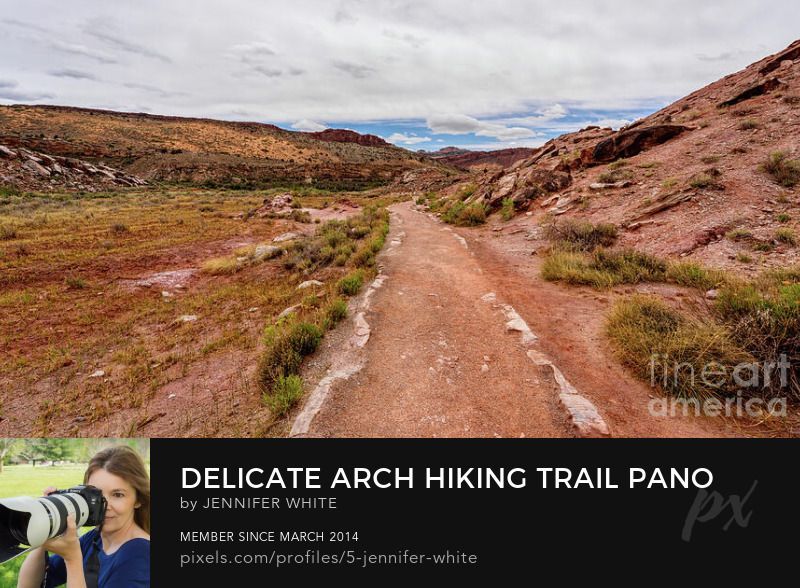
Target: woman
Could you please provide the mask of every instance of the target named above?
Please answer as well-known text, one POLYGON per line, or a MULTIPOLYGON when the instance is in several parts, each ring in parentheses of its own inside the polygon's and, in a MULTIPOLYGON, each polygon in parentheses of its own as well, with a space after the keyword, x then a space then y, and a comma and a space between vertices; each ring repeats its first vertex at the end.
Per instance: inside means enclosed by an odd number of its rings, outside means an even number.
MULTIPOLYGON (((103 524, 79 538, 73 516, 69 515, 67 530, 63 535, 50 540, 29 553, 20 570, 17 588, 40 588, 43 582, 46 588, 64 585, 68 588, 150 588, 150 480, 142 460, 138 454, 127 446, 107 448, 92 457, 84 477, 84 483, 99 488, 108 502, 103 524), (47 551, 57 554, 48 558, 47 551)), ((44 495, 50 494, 56 488, 47 488, 44 495)))

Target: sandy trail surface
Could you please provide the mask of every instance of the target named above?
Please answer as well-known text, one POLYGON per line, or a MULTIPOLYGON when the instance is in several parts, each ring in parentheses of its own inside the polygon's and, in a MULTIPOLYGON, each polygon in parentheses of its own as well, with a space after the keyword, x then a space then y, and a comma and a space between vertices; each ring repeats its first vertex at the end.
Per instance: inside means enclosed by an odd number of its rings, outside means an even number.
POLYGON ((369 339, 358 352, 348 351, 349 364, 342 365, 340 346, 328 346, 314 363, 334 366, 346 376, 334 379, 320 398, 318 386, 295 421, 293 435, 325 437, 558 437, 588 434, 574 422, 586 405, 599 421, 600 429, 590 427, 587 433, 617 436, 724 436, 739 433, 724 423, 696 417, 663 417, 650 415, 646 408, 655 391, 624 373, 601 340, 602 318, 606 305, 587 293, 571 293, 560 285, 543 283, 521 235, 506 237, 484 230, 452 229, 407 202, 393 206, 388 250, 381 255, 381 287, 373 291, 362 315, 369 326, 369 339), (534 358, 551 359, 554 367, 538 365, 534 358), (564 382, 577 396, 563 398, 564 382))

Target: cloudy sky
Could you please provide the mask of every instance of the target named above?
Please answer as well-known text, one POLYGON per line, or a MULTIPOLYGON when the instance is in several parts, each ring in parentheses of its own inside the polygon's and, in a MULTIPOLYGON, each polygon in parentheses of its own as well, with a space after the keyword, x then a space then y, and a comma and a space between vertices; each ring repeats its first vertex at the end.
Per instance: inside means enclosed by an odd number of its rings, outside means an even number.
POLYGON ((590 124, 617 126, 650 113, 697 88, 782 48, 800 36, 800 3, 795 0, 665 1, 621 0, 496 1, 446 0, 344 0, 338 1, 272 0, 0 0, 0 104, 46 103, 154 113, 268 122, 304 131, 340 126, 377 134, 405 148, 434 150, 446 145, 486 148, 538 145, 555 135, 590 124))

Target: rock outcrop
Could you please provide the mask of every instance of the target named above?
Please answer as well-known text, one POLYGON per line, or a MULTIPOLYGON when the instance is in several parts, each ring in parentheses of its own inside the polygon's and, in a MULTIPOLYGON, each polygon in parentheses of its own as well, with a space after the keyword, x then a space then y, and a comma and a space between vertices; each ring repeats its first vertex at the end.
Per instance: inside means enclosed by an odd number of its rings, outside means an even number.
POLYGON ((0 183, 23 190, 47 191, 60 190, 77 190, 91 192, 113 188, 144 186, 147 182, 137 177, 102 164, 93 164, 79 159, 53 156, 23 148, 16 148, 0 145, 0 183))
POLYGON ((621 131, 609 138, 599 142, 592 148, 584 150, 581 154, 580 161, 585 166, 589 166, 609 163, 624 158, 633 157, 645 150, 661 144, 691 129, 687 126, 663 124, 621 131))

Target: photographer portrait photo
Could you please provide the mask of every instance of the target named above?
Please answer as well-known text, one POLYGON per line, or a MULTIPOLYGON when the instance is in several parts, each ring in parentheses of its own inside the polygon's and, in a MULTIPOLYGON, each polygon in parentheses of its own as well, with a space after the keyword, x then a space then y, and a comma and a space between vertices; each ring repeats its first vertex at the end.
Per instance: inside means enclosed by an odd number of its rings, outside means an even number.
POLYGON ((1 438, 0 443, 0 588, 78 587, 111 588, 144 588, 150 586, 150 529, 151 495, 149 471, 150 445, 148 439, 75 439, 53 438, 19 439, 1 438))

